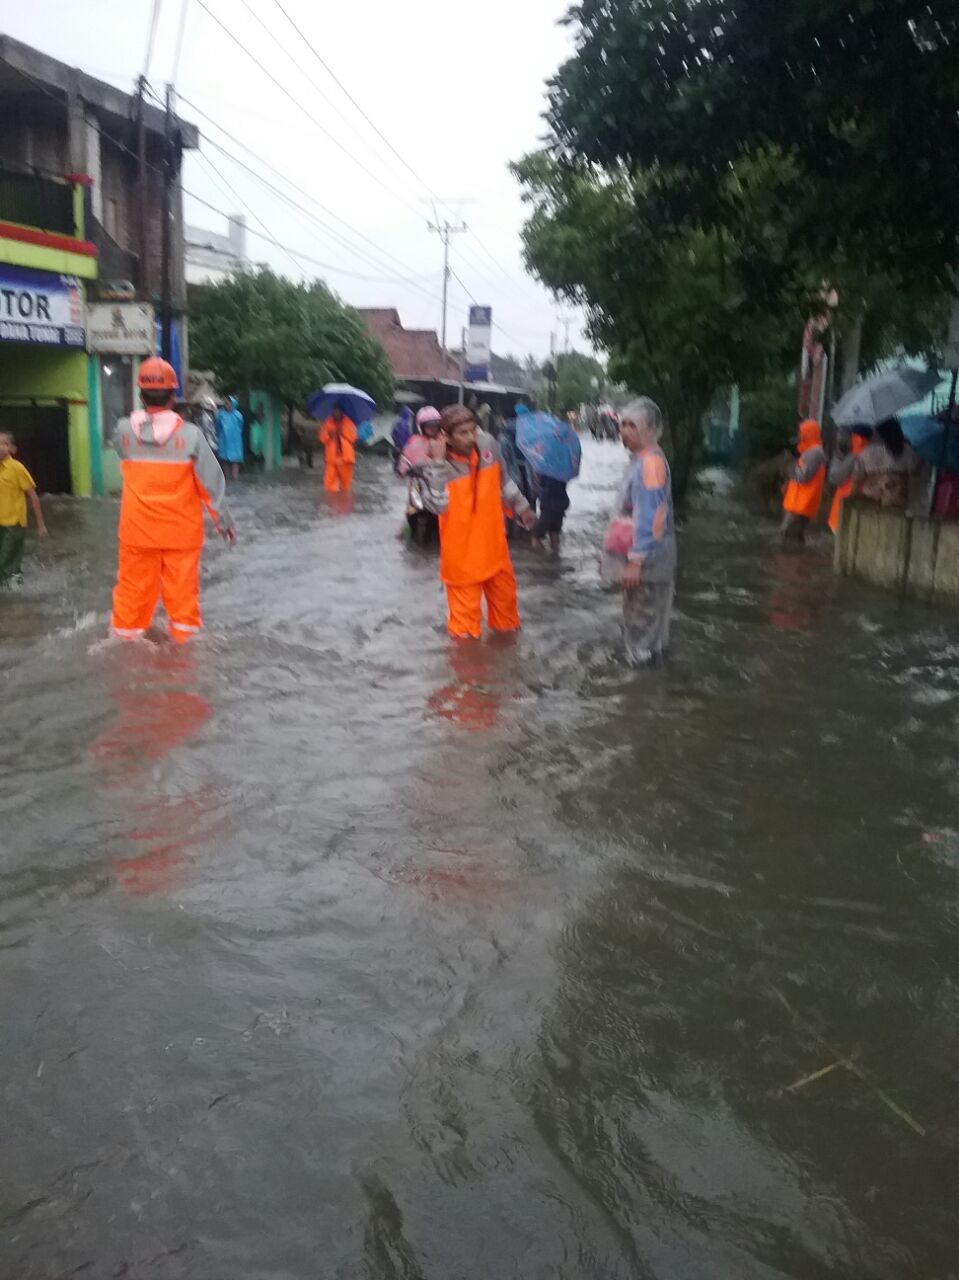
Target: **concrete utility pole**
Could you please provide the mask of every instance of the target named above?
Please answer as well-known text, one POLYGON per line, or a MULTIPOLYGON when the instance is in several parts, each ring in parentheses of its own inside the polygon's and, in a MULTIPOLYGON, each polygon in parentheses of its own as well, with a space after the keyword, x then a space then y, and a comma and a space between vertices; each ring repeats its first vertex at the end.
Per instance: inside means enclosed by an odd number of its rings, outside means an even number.
POLYGON ((429 230, 439 235, 444 247, 444 258, 442 296, 442 324, 441 343, 443 355, 443 367, 445 372, 447 353, 447 320, 448 286, 450 275, 449 257, 450 239, 452 235, 467 231, 466 223, 462 221, 458 224, 452 224, 447 220, 440 224, 438 220, 428 222, 429 230))
POLYGON ((565 333, 564 350, 565 354, 570 354, 570 328, 575 318, 573 315, 565 315, 558 312, 556 317, 558 324, 562 325, 565 333))

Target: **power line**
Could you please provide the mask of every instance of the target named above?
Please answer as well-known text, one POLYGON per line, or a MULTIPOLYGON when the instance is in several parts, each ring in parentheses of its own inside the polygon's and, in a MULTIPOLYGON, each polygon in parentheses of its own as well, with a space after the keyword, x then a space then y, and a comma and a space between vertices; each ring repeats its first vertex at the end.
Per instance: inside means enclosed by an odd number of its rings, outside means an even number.
MULTIPOLYGON (((309 84, 312 93, 317 94, 352 133, 361 141, 369 146, 369 141, 339 107, 335 101, 315 82, 315 78, 299 60, 295 58, 276 33, 255 10, 249 0, 240 0, 244 7, 250 15, 268 36, 284 56, 300 73, 309 84)), ((376 154, 377 161, 383 163, 380 156, 376 154)))
POLYGON ((350 92, 289 13, 280 0, 272 0, 293 29, 369 126, 413 177, 430 195, 434 199, 453 213, 452 209, 442 201, 379 128, 350 92))
MULTIPOLYGON (((236 191, 209 157, 198 153, 199 158, 207 165, 248 214, 256 220, 267 234, 271 234, 269 228, 262 218, 257 215, 236 191)), ((298 263, 284 247, 283 251, 293 266, 294 270, 299 271, 298 263)))
MULTIPOLYGON (((272 0, 299 37, 370 127, 418 183, 430 196, 451 213, 455 213, 451 206, 434 192, 430 186, 404 157, 371 118, 311 42, 303 30, 292 17, 280 0, 272 0)), ((515 287, 517 281, 498 261, 473 228, 469 227, 469 231, 478 246, 509 283, 515 287)), ((247 0, 242 0, 246 8, 250 9, 247 0)), ((284 49, 288 57, 298 65, 289 53, 284 49)))
POLYGON ((378 175, 361 161, 322 124, 295 96, 242 42, 234 33, 209 7, 205 0, 197 0, 201 7, 221 29, 292 103, 340 150, 358 167, 399 202, 411 211, 417 218, 421 216, 417 210, 395 191, 378 175))
POLYGON ((182 2, 171 75, 171 82, 175 85, 177 78, 186 29, 189 5, 189 0, 182 0, 182 2))
POLYGON ((143 75, 144 79, 148 75, 153 52, 159 17, 162 4, 162 0, 153 0, 153 4, 149 28, 147 45, 145 54, 143 75))
MULTIPOLYGON (((343 225, 359 239, 370 245, 380 259, 390 259, 405 271, 409 271, 409 265, 378 245, 347 221, 318 201, 308 192, 261 157, 245 143, 232 134, 200 108, 181 95, 181 101, 208 121, 234 143, 248 153, 255 162, 274 174, 318 208, 343 225)), ((224 147, 206 132, 202 132, 201 137, 210 145, 256 179, 269 190, 334 237, 342 247, 365 258, 376 266, 383 267, 386 263, 373 261, 367 252, 350 243, 340 233, 329 227, 310 210, 303 207, 267 179, 262 174, 224 147)))

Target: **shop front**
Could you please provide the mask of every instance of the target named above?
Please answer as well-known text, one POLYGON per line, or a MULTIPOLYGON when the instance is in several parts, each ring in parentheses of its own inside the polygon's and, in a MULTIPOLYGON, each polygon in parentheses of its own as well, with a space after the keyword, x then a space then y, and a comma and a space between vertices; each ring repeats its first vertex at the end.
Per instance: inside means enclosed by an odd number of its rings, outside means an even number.
POLYGON ((97 408, 91 419, 90 455, 94 490, 100 494, 119 493, 121 482, 118 457, 109 446, 118 419, 129 415, 140 404, 136 392, 136 373, 142 360, 156 351, 154 310, 150 305, 133 301, 90 303, 87 321, 87 343, 90 354, 90 400, 97 408))
POLYGON ((78 276, 55 273, 0 260, 0 428, 16 433, 18 457, 36 478, 40 491, 88 495, 92 491, 89 439, 88 384, 84 292, 78 276))

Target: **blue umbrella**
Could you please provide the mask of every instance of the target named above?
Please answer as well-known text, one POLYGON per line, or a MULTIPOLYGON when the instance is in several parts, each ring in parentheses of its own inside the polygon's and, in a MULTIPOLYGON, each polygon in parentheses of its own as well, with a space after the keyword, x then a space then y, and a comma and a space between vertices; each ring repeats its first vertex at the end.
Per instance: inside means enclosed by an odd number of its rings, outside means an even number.
POLYGON ((946 431, 945 423, 938 419, 922 414, 910 414, 901 416, 900 422, 904 435, 920 458, 931 465, 942 465, 944 469, 950 471, 959 470, 959 428, 954 424, 948 434, 945 451, 943 438, 946 431))
POLYGON ((346 416, 356 425, 371 419, 376 410, 375 401, 364 391, 346 384, 329 383, 322 390, 313 394, 307 401, 306 407, 308 415, 315 420, 324 421, 337 407, 341 408, 346 416))
POLYGON ((516 427, 517 446, 537 474, 563 482, 571 480, 579 474, 581 459, 581 445, 575 430, 566 422, 543 412, 526 412, 517 414, 516 427))

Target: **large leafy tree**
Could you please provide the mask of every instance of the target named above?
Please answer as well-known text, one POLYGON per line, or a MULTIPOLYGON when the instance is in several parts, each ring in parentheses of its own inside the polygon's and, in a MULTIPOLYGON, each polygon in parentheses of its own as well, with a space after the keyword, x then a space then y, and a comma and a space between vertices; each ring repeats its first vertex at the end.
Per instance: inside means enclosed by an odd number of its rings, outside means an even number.
POLYGON ((336 298, 323 283, 296 284, 264 268, 254 272, 241 272, 221 283, 199 289, 191 296, 191 327, 192 363, 212 369, 223 387, 270 390, 286 405, 302 405, 308 396, 328 381, 343 381, 365 389, 381 405, 389 403, 393 388, 391 369, 382 346, 371 337, 359 315, 336 298))
POLYGON ((567 18, 575 26, 576 52, 551 82, 548 117, 556 155, 609 168, 621 165, 662 174, 661 203, 674 222, 724 225, 730 173, 744 159, 777 152, 792 164, 792 181, 784 187, 777 215, 789 238, 790 250, 834 276, 844 264, 865 275, 876 273, 935 290, 941 277, 955 264, 959 223, 959 202, 955 198, 954 159, 959 150, 959 7, 952 0, 607 0, 581 0, 567 18))
POLYGON ((776 230, 764 227, 762 213, 766 180, 762 175, 745 175, 740 183, 738 239, 723 231, 689 227, 663 235, 654 185, 644 176, 631 176, 621 169, 611 177, 557 161, 540 151, 513 166, 531 211, 523 232, 527 265, 551 290, 585 307, 591 339, 610 353, 609 376, 654 396, 665 411, 676 492, 684 493, 702 445, 702 418, 717 391, 735 382, 750 383, 793 360, 794 335, 803 328, 805 285, 782 266, 758 274, 746 249, 751 239, 763 245, 766 256, 775 263, 776 230))

